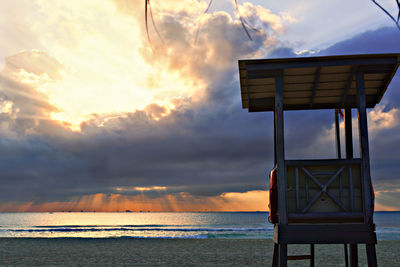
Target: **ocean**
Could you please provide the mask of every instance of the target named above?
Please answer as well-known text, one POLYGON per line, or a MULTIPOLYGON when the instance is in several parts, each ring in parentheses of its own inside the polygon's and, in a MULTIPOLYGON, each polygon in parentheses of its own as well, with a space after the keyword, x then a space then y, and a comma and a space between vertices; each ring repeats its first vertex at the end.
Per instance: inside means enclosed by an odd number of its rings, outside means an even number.
MULTIPOLYGON (((272 239, 273 225, 268 222, 268 213, 264 212, 127 212, 123 213, 117 212, 56 212, 52 213, 0 213, 0 237, 63 238, 172 238, 207 239, 272 239)), ((374 218, 377 229, 378 240, 400 240, 400 212, 376 212, 374 218)))

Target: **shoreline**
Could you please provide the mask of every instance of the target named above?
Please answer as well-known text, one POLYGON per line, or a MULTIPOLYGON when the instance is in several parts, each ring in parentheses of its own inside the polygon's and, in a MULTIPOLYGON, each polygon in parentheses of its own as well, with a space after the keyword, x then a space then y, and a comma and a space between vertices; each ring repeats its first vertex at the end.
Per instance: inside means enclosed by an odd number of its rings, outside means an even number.
MULTIPOLYGON (((262 239, 143 239, 121 238, 0 238, 0 265, 28 265, 32 266, 45 265, 66 265, 70 266, 83 265, 111 266, 120 265, 173 266, 188 265, 195 266, 199 265, 212 266, 218 265, 227 266, 260 266, 271 265, 273 246, 272 240, 262 239)), ((344 266, 344 256, 343 245, 317 245, 315 247, 315 266, 344 266)), ((400 260, 400 241, 388 241, 378 241, 377 250, 378 266, 396 266, 400 260)), ((309 245, 288 245, 288 255, 307 254, 309 245)), ((366 266, 365 244, 358 246, 359 254, 359 266, 366 266)), ((308 260, 290 262, 290 266, 309 266, 308 260)))

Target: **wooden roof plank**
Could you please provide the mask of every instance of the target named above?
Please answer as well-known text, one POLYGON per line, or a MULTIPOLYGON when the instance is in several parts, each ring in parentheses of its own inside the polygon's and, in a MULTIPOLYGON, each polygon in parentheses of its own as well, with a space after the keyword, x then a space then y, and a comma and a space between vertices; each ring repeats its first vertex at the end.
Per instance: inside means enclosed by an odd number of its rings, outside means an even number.
POLYGON ((258 92, 269 91, 267 92, 271 91, 275 91, 275 86, 273 85, 248 85, 248 88, 249 92, 258 92))
POLYGON ((275 84, 275 77, 283 75, 283 87, 284 109, 314 109, 329 108, 356 107, 356 95, 354 75, 353 71, 357 65, 359 70, 364 73, 368 107, 373 107, 378 103, 396 71, 399 66, 400 54, 377 54, 373 55, 356 55, 321 57, 252 60, 239 60, 240 86, 242 98, 242 106, 250 111, 266 111, 274 109, 275 84))
MULTIPOLYGON (((272 78, 265 78, 261 79, 251 79, 248 81, 248 85, 274 85, 275 83, 274 79, 272 78)), ((244 84, 246 83, 245 79, 241 79, 240 82, 244 84)))
POLYGON ((312 67, 310 68, 303 68, 289 69, 285 69, 284 72, 284 76, 290 76, 307 75, 314 75, 316 71, 316 67, 312 67))
POLYGON ((349 73, 347 72, 351 71, 351 66, 346 65, 344 66, 334 66, 322 67, 321 72, 321 74, 342 73, 349 73))

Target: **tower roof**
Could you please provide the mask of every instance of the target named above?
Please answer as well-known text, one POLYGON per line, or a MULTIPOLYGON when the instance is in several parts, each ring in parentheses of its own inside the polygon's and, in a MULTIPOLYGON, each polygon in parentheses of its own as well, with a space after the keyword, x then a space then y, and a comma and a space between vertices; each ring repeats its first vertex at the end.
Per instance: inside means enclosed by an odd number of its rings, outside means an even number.
POLYGON ((400 54, 366 54, 364 55, 328 56, 320 57, 307 57, 249 60, 239 60, 240 85, 243 108, 247 108, 250 112, 274 110, 275 85, 275 77, 281 76, 283 80, 283 98, 284 110, 332 109, 337 108, 357 108, 356 91, 356 72, 364 73, 367 107, 372 108, 379 103, 385 92, 400 63, 400 54))

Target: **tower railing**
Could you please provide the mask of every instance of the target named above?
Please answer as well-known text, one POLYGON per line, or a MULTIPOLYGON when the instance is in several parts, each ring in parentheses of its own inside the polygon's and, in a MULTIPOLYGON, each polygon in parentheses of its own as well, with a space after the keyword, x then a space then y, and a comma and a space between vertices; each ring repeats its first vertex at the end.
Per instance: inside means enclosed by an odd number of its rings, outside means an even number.
POLYGON ((364 222, 363 197, 363 191, 361 165, 361 159, 331 159, 329 160, 285 160, 287 192, 287 201, 288 223, 323 222, 364 222))

